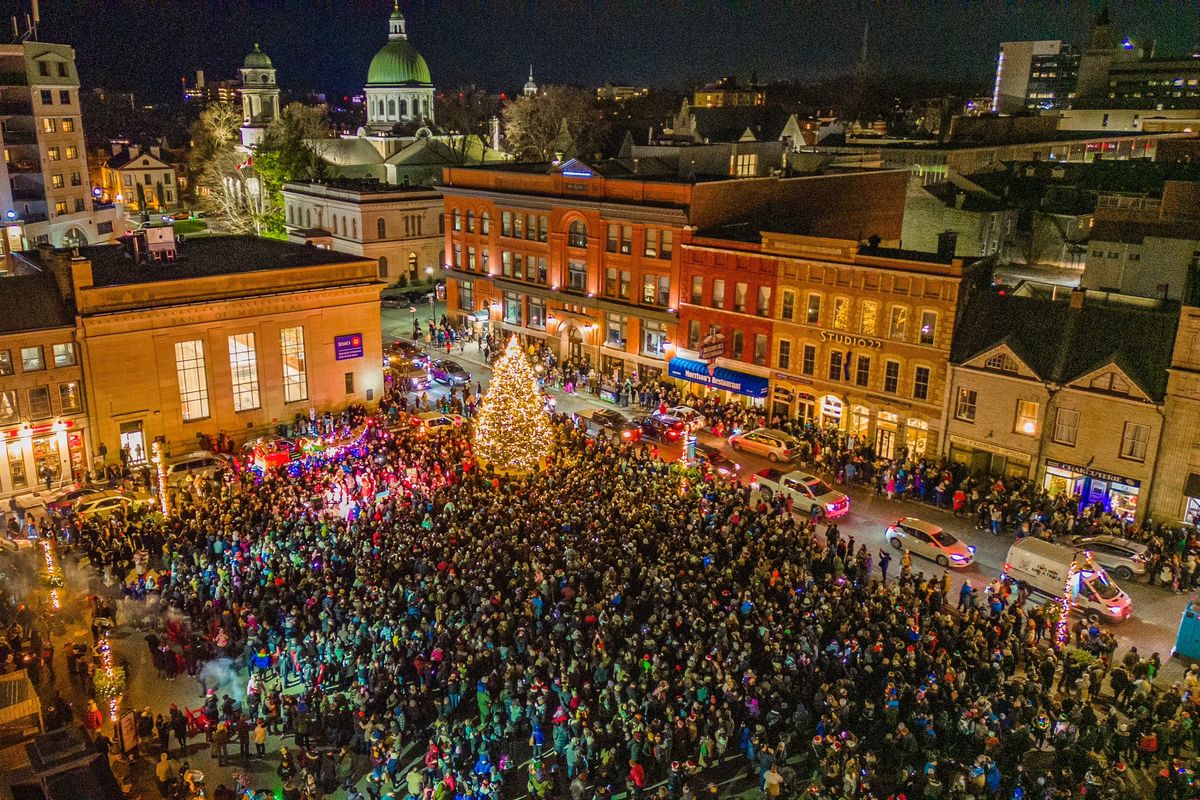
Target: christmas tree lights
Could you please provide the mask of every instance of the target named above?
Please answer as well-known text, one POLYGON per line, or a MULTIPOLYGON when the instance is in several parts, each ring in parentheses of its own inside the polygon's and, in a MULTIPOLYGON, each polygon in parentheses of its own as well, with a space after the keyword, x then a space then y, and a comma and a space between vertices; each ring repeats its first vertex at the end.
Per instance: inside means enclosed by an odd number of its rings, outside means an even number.
POLYGON ((538 469, 552 446, 553 436, 548 414, 544 408, 533 370, 514 335, 495 366, 476 421, 474 440, 475 455, 483 463, 502 471, 528 471, 538 469))

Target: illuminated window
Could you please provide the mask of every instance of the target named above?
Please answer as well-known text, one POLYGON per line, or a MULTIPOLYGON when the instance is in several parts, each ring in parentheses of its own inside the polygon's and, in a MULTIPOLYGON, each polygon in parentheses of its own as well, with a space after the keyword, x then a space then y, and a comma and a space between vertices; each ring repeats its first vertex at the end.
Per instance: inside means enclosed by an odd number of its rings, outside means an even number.
POLYGON ((82 411, 82 395, 79 383, 74 381, 59 384, 60 408, 62 413, 77 413, 82 411))
POLYGON ((956 405, 955 415, 956 419, 968 422, 974 422, 976 417, 977 395, 977 391, 965 388, 960 388, 958 394, 956 405))
POLYGON ((45 364, 43 350, 42 346, 21 347, 21 354, 22 368, 23 372, 39 371, 45 369, 45 364))
POLYGON ((933 345, 935 342, 937 323, 937 313, 933 311, 923 311, 921 317, 921 326, 919 336, 919 343, 923 345, 933 345))
MULTIPOLYGON (((285 403, 308 400, 304 331, 303 327, 298 326, 280 329, 281 352, 283 368, 283 386, 285 403)), ((462 288, 460 283, 460 301, 462 296, 462 288)), ((470 284, 466 283, 468 296, 470 284)))
POLYGON ((1031 436, 1035 434, 1037 427, 1037 422, 1039 403, 1032 401, 1018 400, 1016 409, 1015 432, 1025 435, 1031 436))
POLYGON ((260 401, 254 333, 245 333, 228 337, 228 341, 234 410, 238 412, 260 408, 260 401))
POLYGON ((209 405, 205 364, 204 344, 201 339, 175 343, 177 375, 179 386, 182 417, 184 421, 192 421, 209 417, 209 405))
POLYGON ((849 326, 849 319, 850 301, 846 298, 839 297, 834 299, 833 312, 833 327, 840 330, 847 330, 849 326))
POLYGON ((864 301, 861 303, 860 316, 860 333, 866 335, 872 336, 876 333, 878 304, 873 301, 864 301))
POLYGON ((711 304, 713 308, 724 308, 725 302, 725 281, 722 279, 714 279, 713 284, 712 297, 711 304))
POLYGON ((486 211, 482 213, 480 220, 480 232, 484 235, 490 234, 490 214, 486 211))
POLYGON ((583 248, 587 246, 587 226, 580 220, 576 220, 570 223, 568 234, 568 246, 575 248, 583 248))
POLYGON ((889 333, 890 338, 895 339, 902 340, 906 337, 908 310, 902 306, 893 306, 891 310, 889 333))
POLYGON ((771 288, 768 286, 760 286, 758 290, 756 309, 757 316, 768 316, 770 309, 770 304, 771 288))
POLYGON ((75 346, 72 342, 53 344, 54 367, 59 368, 76 365, 76 357, 75 346))
POLYGON ((735 286, 734 304, 733 309, 735 312, 744 313, 746 309, 746 299, 748 288, 747 283, 737 282, 735 286))
POLYGON ((871 360, 869 356, 858 355, 856 363, 856 373, 855 384, 861 387, 867 387, 869 383, 870 377, 871 360))

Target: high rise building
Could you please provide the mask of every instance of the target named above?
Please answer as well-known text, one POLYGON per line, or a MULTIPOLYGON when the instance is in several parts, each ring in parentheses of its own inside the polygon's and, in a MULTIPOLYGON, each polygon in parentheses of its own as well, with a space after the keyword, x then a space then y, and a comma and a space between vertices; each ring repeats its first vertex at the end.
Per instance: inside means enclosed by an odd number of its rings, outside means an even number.
POLYGON ((1080 55, 1071 45, 1060 40, 1003 42, 998 58, 991 109, 997 113, 1016 113, 1031 110, 1049 110, 1065 107, 1074 95, 1075 81, 1079 66, 1080 55))
MULTIPOLYGON (((114 209, 94 209, 86 161, 86 152, 79 97, 80 83, 71 46, 31 41, 0 45, 0 136, 3 140, 4 161, 0 178, 0 214, 9 229, 17 227, 26 244, 49 243, 58 246, 77 246, 107 241, 113 236, 114 209)), ((10 229, 6 242, 17 235, 10 229)))

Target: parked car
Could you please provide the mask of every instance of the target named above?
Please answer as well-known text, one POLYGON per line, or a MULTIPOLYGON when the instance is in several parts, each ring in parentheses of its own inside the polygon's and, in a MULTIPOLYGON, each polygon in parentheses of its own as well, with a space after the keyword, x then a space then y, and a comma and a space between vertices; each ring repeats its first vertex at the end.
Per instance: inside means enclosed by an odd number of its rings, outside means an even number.
POLYGON ((205 478, 211 478, 216 472, 229 466, 229 460, 227 456, 206 451, 196 451, 188 454, 168 459, 165 466, 167 483, 171 486, 178 487, 193 480, 196 474, 201 474, 205 478))
POLYGON ((799 447, 799 442, 789 434, 777 430, 766 428, 758 428, 741 434, 735 434, 729 437, 729 442, 733 449, 739 451, 743 450, 761 456, 766 456, 771 462, 788 461, 793 460, 799 447))
POLYGON ((1093 536, 1072 536, 1063 538, 1062 543, 1073 548, 1090 551, 1096 561, 1120 580, 1128 580, 1134 577, 1145 575, 1151 555, 1149 547, 1141 543, 1127 539, 1108 535, 1097 535, 1093 536))
POLYGON ((83 519, 98 518, 103 518, 119 510, 133 510, 147 507, 156 501, 152 496, 143 492, 136 492, 124 493, 114 490, 106 490, 79 498, 74 506, 74 514, 83 519))
POLYGON ((81 498, 100 493, 102 490, 90 487, 69 487, 46 498, 46 507, 48 511, 59 514, 71 513, 76 502, 81 498))
POLYGON ((704 415, 688 406, 677 406, 666 409, 666 414, 670 415, 683 421, 691 432, 695 432, 700 430, 706 426, 706 419, 704 415))
POLYGON ((450 386, 454 386, 468 384, 471 380, 471 374, 464 368, 456 362, 449 359, 440 359, 433 362, 430 368, 430 374, 433 380, 450 386))
POLYGON ((412 426, 414 431, 419 434, 434 434, 461 426, 464 422, 463 417, 457 414, 444 414, 440 412, 433 411, 419 413, 412 416, 412 426))
POLYGON ((686 426, 681 420, 665 415, 656 414, 637 418, 633 422, 638 425, 641 431, 641 439, 666 443, 679 441, 686 432, 686 426))
POLYGON ((841 517, 850 511, 850 499, 843 493, 834 489, 819 477, 800 471, 781 473, 778 469, 768 468, 756 472, 751 484, 768 497, 779 491, 791 499, 793 509, 806 513, 811 514, 814 507, 818 507, 822 516, 830 518, 841 517))
POLYGON ((912 517, 903 517, 886 528, 885 537, 891 546, 898 550, 907 549, 912 553, 932 560, 941 566, 964 567, 972 563, 974 556, 974 548, 967 545, 953 535, 934 524, 912 517))
POLYGON ((695 446, 696 460, 707 467, 719 478, 726 481, 736 481, 742 469, 741 465, 731 460, 718 448, 712 445, 697 442, 695 446))
POLYGON ((588 436, 605 436, 619 438, 627 442, 635 442, 641 439, 641 427, 613 409, 586 409, 575 413, 573 417, 576 425, 582 428, 588 436))

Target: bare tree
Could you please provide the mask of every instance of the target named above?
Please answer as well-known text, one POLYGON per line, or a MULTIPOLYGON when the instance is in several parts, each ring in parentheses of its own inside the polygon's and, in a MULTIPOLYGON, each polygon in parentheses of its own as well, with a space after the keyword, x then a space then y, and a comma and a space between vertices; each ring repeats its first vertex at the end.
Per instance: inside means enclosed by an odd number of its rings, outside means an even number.
POLYGON ((560 151, 565 155, 576 155, 588 158, 599 149, 607 133, 608 125, 606 118, 589 95, 578 89, 562 86, 551 86, 538 95, 520 97, 506 105, 503 112, 506 142, 506 150, 518 158, 537 161, 548 161, 560 151))
POLYGON ((498 113, 498 101, 483 90, 471 87, 437 95, 435 99, 435 116, 443 133, 447 134, 447 144, 456 163, 461 164, 482 160, 488 146, 490 120, 498 113))

